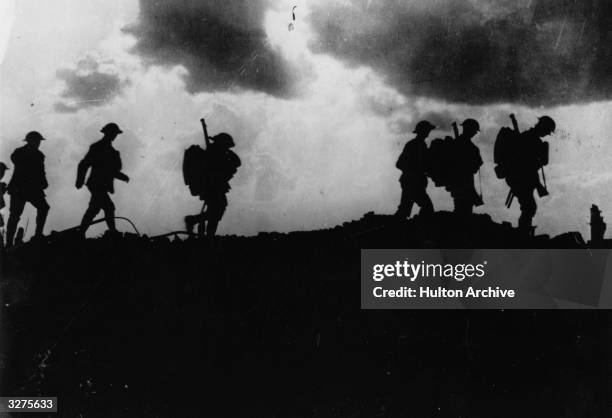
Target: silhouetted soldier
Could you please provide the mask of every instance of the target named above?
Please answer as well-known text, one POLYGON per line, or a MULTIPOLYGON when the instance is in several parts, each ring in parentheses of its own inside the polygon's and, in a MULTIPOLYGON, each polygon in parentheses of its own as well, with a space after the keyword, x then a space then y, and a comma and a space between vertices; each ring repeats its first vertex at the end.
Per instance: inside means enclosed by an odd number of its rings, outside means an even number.
MULTIPOLYGON (((0 210, 1 212, 6 206, 4 198, 6 192, 7 186, 5 182, 0 182, 0 210)), ((8 168, 5 163, 0 162, 0 180, 2 180, 6 171, 8 168)), ((6 238, 4 229, 0 233, 0 248, 4 248, 5 244, 5 238, 6 238)), ((0 228, 4 228, 5 224, 3 214, 0 212, 0 228)))
POLYGON ((20 245, 23 244, 24 240, 25 231, 23 227, 19 227, 15 238, 14 240, 14 244, 16 245, 20 245))
POLYGON ((115 207, 109 194, 114 193, 114 179, 129 182, 129 177, 121 172, 122 164, 119 151, 112 147, 112 143, 122 131, 116 123, 109 123, 100 130, 105 135, 102 139, 91 145, 85 157, 78 165, 76 188, 80 189, 84 184, 87 171, 92 168, 86 184, 91 193, 90 201, 81 223, 80 232, 84 235, 89 225, 100 210, 104 211, 106 223, 111 232, 116 232, 115 221, 115 207))
POLYGON ((453 155, 452 174, 448 189, 451 193, 454 203, 454 210, 456 214, 463 216, 472 214, 474 206, 478 206, 482 204, 481 198, 475 189, 474 176, 478 171, 483 163, 478 147, 472 142, 472 138, 480 131, 479 123, 473 119, 467 119, 462 123, 463 131, 455 140, 453 146, 453 155))
POLYGON ((427 121, 420 121, 416 126, 413 132, 417 135, 406 144, 396 163, 396 167, 403 172, 399 179, 402 190, 401 199, 395 216, 404 218, 410 217, 414 203, 418 204, 420 208, 419 215, 427 215, 433 213, 433 205, 426 191, 427 185, 427 167, 428 149, 425 140, 429 134, 436 127, 427 121))
POLYGON ((548 193, 540 181, 539 170, 548 163, 548 149, 542 138, 551 134, 555 131, 556 125, 553 119, 547 116, 542 116, 534 127, 521 133, 518 138, 520 145, 516 148, 520 149, 520 158, 507 169, 506 179, 512 194, 517 197, 521 211, 518 224, 519 229, 529 234, 533 233, 532 222, 537 210, 537 206, 533 192, 537 189, 542 197, 548 193))
POLYGON ((213 142, 207 146, 205 154, 205 168, 202 191, 199 198, 203 200, 206 206, 206 210, 198 215, 186 216, 185 221, 187 231, 192 233, 196 224, 200 224, 201 229, 205 225, 205 232, 207 236, 215 236, 218 225, 224 213, 228 203, 226 195, 230 189, 229 182, 236 172, 241 163, 240 158, 230 148, 235 146, 233 139, 228 133, 221 133, 209 139, 213 142))
MULTIPOLYGON (((0 182, 0 211, 4 208, 6 207, 4 196, 6 192, 7 185, 3 182, 0 182)), ((0 180, 2 180, 6 171, 8 170, 8 166, 2 162, 0 162, 0 180)), ((4 221, 3 216, 0 212, 0 228, 4 228, 4 221)))
POLYGON ((41 142, 46 139, 38 132, 32 131, 27 134, 24 140, 27 144, 16 149, 10 157, 15 169, 7 189, 8 193, 11 197, 9 209, 10 214, 7 225, 7 247, 12 245, 20 218, 27 201, 37 209, 35 238, 42 237, 45 223, 49 210, 49 206, 46 200, 44 191, 48 186, 44 165, 44 155, 39 149, 41 142))

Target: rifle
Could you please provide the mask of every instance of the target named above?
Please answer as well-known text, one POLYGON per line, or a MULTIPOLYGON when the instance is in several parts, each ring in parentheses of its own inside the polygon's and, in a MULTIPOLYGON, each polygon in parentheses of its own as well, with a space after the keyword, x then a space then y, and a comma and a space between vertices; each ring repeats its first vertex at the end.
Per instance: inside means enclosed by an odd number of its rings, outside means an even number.
MULTIPOLYGON (((207 128, 207 126, 204 118, 201 118, 200 121, 203 129, 203 133, 206 147, 206 149, 208 149, 210 145, 210 139, 208 135, 207 128)), ((201 221, 198 225, 198 235, 202 236, 205 232, 205 223, 201 221)), ((205 214, 205 213, 207 209, 207 205, 206 201, 204 201, 201 210, 200 214, 205 214)))
MULTIPOLYGON (((512 122, 513 128, 513 129, 517 135, 520 134, 520 131, 517 120, 514 114, 512 112, 509 116, 512 122)), ((511 207, 514 197, 515 197, 511 189, 508 193, 505 203, 506 207, 509 208, 511 207)))
MULTIPOLYGON (((539 196, 542 197, 546 196, 549 194, 547 190, 545 173, 544 168, 542 165, 541 170, 544 186, 538 180, 538 184, 536 187, 539 196)), ((514 131, 518 134, 520 134, 520 130, 518 126, 518 123, 514 114, 510 114, 509 116, 512 122, 514 131)), ((511 205, 514 198, 514 193, 510 190, 506 199, 506 207, 509 209, 511 205)))
POLYGON ((201 118, 200 121, 202 125, 203 131, 206 147, 207 149, 210 145, 210 139, 207 132, 207 127, 204 118, 201 118))
MULTIPOLYGON (((544 197, 548 195, 550 193, 547 191, 546 178, 544 170, 544 168, 542 165, 541 170, 543 181, 543 185, 538 182, 538 184, 536 187, 539 197, 544 197)), ((518 125, 514 114, 511 114, 510 117, 512 121, 514 130, 519 134, 520 132, 518 128, 518 125)))
POLYGON ((514 114, 513 113, 509 115, 509 116, 512 122, 513 126, 513 130, 518 134, 520 134, 520 129, 519 129, 517 120, 514 114))
POLYGON ((458 139, 459 135, 458 127, 456 122, 453 122, 452 125, 454 135, 455 139, 458 139))

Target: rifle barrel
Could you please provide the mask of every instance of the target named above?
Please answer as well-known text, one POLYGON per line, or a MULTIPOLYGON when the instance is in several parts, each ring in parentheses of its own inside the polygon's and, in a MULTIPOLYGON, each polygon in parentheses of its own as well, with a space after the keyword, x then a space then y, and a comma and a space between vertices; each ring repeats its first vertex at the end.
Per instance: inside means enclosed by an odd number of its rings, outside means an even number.
POLYGON ((520 133, 517 120, 514 114, 510 114, 510 118, 512 122, 514 131, 518 133, 520 133))
POLYGON ((455 138, 456 140, 459 136, 459 132, 458 127, 456 122, 453 122, 452 125, 453 130, 455 138))
POLYGON ((200 120, 202 125, 205 142, 207 149, 210 144, 209 136, 208 136, 206 123, 204 118, 201 118, 200 120))

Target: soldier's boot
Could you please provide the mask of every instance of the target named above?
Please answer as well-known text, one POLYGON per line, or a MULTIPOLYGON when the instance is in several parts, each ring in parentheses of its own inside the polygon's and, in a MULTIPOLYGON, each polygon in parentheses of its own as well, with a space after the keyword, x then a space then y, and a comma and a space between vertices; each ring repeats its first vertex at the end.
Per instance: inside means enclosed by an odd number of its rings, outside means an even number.
POLYGON ((205 217, 201 217, 198 224, 197 232, 198 236, 204 236, 206 231, 206 227, 207 223, 205 217))
POLYGON ((204 235, 206 220, 206 212, 203 212, 197 215, 189 215, 184 217, 185 229, 190 234, 194 234, 194 230, 196 225, 198 225, 198 229, 197 231, 198 235, 204 235))
POLYGON ((192 215, 188 215, 184 217, 185 229, 189 234, 193 234, 194 233, 194 229, 197 222, 196 216, 192 215))
POLYGON ((47 217, 49 210, 48 204, 47 206, 42 207, 37 210, 36 222, 35 237, 38 238, 43 237, 43 232, 47 217))
POLYGON ((19 227, 15 238, 14 245, 19 245, 23 244, 24 241, 23 240, 25 232, 24 229, 25 228, 19 227))
POLYGON ((219 223, 219 220, 209 220, 207 223, 206 231, 206 235, 209 237, 214 237, 219 223))
POLYGON ((410 197, 412 197, 408 191, 402 188, 402 192, 400 202, 396 211, 395 216, 400 219, 409 218, 411 214, 414 203, 414 200, 410 197))
POLYGON ((82 219, 79 229, 79 234, 83 237, 85 237, 86 232, 90 225, 93 221, 97 213, 97 210, 95 210, 90 207, 88 207, 82 219))
POLYGON ((533 236, 535 229, 532 225, 532 218, 528 216, 526 216, 522 214, 519 219, 518 226, 518 230, 527 235, 532 236, 533 236))
POLYGON ((399 219, 405 219, 410 217, 411 215, 413 204, 400 204, 395 213, 394 216, 398 218, 399 219))
POLYGON ((423 219, 426 220, 430 218, 434 213, 434 209, 433 204, 431 200, 427 194, 424 194, 424 197, 417 202, 418 203, 420 208, 419 212, 419 216, 423 219))
POLYGON ((117 232, 115 221, 115 214, 113 210, 107 210, 103 213, 105 213, 105 220, 107 224, 109 231, 113 232, 117 232))
POLYGON ((6 247, 12 247, 14 244, 14 240, 17 228, 19 221, 19 217, 16 216, 10 213, 9 218, 7 223, 6 238, 6 247))

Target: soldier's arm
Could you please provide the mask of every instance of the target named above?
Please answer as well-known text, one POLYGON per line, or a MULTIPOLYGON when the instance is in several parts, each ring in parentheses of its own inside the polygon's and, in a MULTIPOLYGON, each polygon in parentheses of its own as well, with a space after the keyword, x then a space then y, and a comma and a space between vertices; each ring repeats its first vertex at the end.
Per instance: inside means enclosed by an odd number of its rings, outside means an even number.
POLYGON ((231 159, 232 157, 232 162, 234 167, 237 168, 241 166, 241 161, 239 157, 236 153, 232 152, 231 159))
POLYGON ((77 170, 76 189, 80 189, 84 183, 86 174, 88 170, 91 166, 92 161, 91 152, 91 146, 84 158, 79 162, 77 170))
POLYGON ((12 153, 10 158, 14 165, 15 165, 20 163, 20 154, 17 149, 12 153))
POLYGON ((474 163, 474 168, 473 172, 475 173, 478 172, 478 171, 483 164, 483 161, 479 149, 476 149, 476 157, 474 163))
POLYGON ((234 175, 237 171, 238 167, 242 166, 241 165, 241 161, 237 154, 230 150, 226 155, 226 164, 224 164, 227 168, 228 169, 228 173, 231 173, 230 177, 234 175))
POLYGON ((48 183, 46 175, 44 162, 45 158, 43 154, 41 161, 41 167, 42 185, 41 185, 43 190, 47 188, 48 188, 48 183))
POLYGON ((117 153, 116 164, 116 170, 114 174, 114 177, 119 180, 126 182, 129 182, 129 177, 125 174, 121 172, 122 166, 122 162, 119 153, 117 153))
POLYGON ((119 171, 120 172, 116 172, 115 177, 117 179, 122 181, 129 182, 129 177, 125 174, 119 171))
POLYGON ((403 171, 405 167, 406 163, 407 155, 407 151, 408 145, 405 145, 396 163, 396 168, 403 171))

